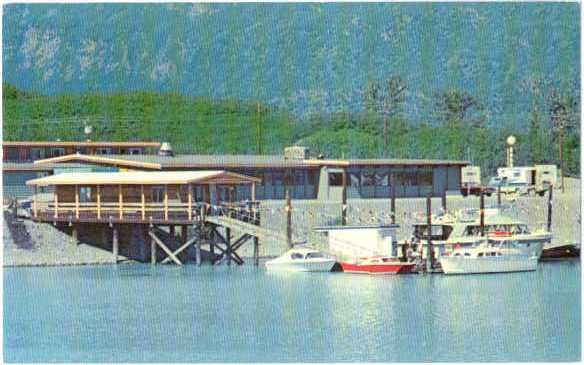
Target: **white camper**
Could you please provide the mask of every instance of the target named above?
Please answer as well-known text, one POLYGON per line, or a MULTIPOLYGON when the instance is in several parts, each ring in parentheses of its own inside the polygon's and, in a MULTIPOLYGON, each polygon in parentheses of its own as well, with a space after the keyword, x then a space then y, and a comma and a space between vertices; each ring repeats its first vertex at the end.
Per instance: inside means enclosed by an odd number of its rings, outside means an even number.
POLYGON ((499 178, 506 180, 509 185, 517 187, 518 192, 535 193, 543 195, 551 185, 555 185, 557 180, 557 167, 554 165, 536 165, 533 167, 503 167, 497 169, 497 174, 499 178))
POLYGON ((464 185, 480 185, 481 183, 481 174, 480 167, 478 166, 465 166, 461 168, 461 184, 464 185))

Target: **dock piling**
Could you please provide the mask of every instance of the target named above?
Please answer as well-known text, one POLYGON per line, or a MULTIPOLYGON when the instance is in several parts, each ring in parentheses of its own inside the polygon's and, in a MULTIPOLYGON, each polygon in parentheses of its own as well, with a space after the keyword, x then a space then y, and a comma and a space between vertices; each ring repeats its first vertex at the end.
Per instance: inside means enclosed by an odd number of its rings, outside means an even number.
POLYGON ((432 227, 431 204, 431 194, 428 194, 426 199, 427 217, 428 234, 427 245, 427 252, 426 271, 431 271, 433 266, 433 256, 432 233, 432 227))
POLYGON ((481 190, 480 195, 480 230, 481 236, 484 236, 485 234, 485 230, 484 211, 484 191, 481 190))
POLYGON ((286 190, 286 205, 285 207, 287 224, 286 227, 286 239, 288 247, 291 248, 293 247, 292 240, 292 211, 291 200, 289 192, 289 190, 286 190))
POLYGON ((501 206, 501 189, 500 184, 497 188, 497 204, 500 209, 501 206))
POLYGON ((552 184, 549 188, 548 195, 548 202, 547 206, 548 210, 547 219, 547 231, 551 233, 552 221, 552 217, 553 197, 553 186, 552 184))
POLYGON ((391 224, 395 224, 396 222, 396 196, 395 189, 396 188, 392 187, 392 192, 390 205, 391 217, 391 224))
POLYGON ((113 250, 112 248, 113 253, 114 263, 118 264, 116 263, 118 262, 119 244, 119 233, 118 228, 115 224, 113 227, 112 238, 112 242, 113 250))
POLYGON ((259 265, 259 240, 257 236, 254 236, 253 239, 253 251, 254 261, 254 265, 257 266, 259 265))
POLYGON ((343 169, 342 176, 342 206, 341 219, 341 223, 343 226, 347 224, 347 177, 346 170, 343 169))

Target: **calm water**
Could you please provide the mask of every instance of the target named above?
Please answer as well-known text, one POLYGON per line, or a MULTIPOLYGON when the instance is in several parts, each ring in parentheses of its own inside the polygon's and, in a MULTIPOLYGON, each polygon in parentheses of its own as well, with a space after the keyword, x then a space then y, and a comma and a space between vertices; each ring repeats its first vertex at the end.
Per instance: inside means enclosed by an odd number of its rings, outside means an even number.
POLYGON ((580 264, 576 261, 540 264, 538 272, 528 273, 448 277, 440 275, 429 276, 373 277, 339 273, 319 274, 271 274, 253 267, 184 267, 137 265, 110 267, 16 268, 4 271, 4 355, 6 361, 81 362, 151 361, 164 362, 300 361, 304 362, 343 361, 573 361, 580 359, 580 264))

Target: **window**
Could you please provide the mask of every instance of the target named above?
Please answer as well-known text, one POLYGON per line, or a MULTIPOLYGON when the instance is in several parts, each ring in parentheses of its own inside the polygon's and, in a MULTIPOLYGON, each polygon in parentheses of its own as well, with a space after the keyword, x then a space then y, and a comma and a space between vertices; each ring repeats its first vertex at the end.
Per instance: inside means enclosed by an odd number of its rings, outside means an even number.
POLYGON ((19 152, 17 148, 8 148, 7 151, 7 160, 10 161, 18 161, 19 159, 19 152))
POLYGON ((138 155, 142 154, 142 149, 140 148, 130 148, 129 150, 129 154, 134 155, 138 155))
POLYGON ((308 253, 306 256, 307 260, 309 258, 324 258, 324 255, 322 253, 318 252, 311 252, 313 253, 308 253))
POLYGON ((79 201, 83 203, 86 202, 90 202, 91 200, 91 187, 85 186, 79 188, 79 201))
POLYGON ((471 256, 470 253, 464 253, 464 256, 471 256))
POLYGON ((352 187, 356 187, 357 189, 360 185, 360 173, 358 172, 349 172, 349 185, 352 187))
POLYGON ((284 172, 284 176, 283 179, 284 185, 289 186, 294 185, 294 175, 292 170, 287 170, 284 172))
POLYGON ((292 253, 291 256, 291 258, 296 260, 297 259, 304 259, 304 256, 302 254, 298 253, 292 253))
POLYGON ((44 158, 44 149, 40 148, 32 148, 30 152, 30 159, 33 160, 38 160, 44 158))
POLYGON ((378 186, 389 186, 389 176, 388 172, 380 169, 379 168, 377 172, 375 175, 375 185, 378 186))
POLYGON ((65 149, 63 148, 52 148, 51 151, 51 156, 53 157, 57 157, 65 155, 65 149))
POLYGON ((164 186, 152 186, 152 202, 156 202, 161 203, 159 202, 164 202, 164 190, 165 192, 164 186))
POLYGON ((342 173, 338 173, 334 172, 336 173, 330 173, 328 174, 329 178, 329 186, 342 186, 343 181, 342 177, 342 173))
POLYGON ((100 155, 111 154, 111 148, 103 147, 96 149, 96 154, 100 155))
POLYGON ((484 254, 481 252, 482 253, 478 253, 478 257, 483 257, 484 254))
POLYGON ((375 186, 375 174, 374 170, 366 170, 362 172, 361 177, 361 182, 362 186, 375 186))
POLYGON ((432 170, 431 168, 423 168, 418 171, 417 176, 417 181, 418 185, 423 186, 432 186, 433 181, 432 170))

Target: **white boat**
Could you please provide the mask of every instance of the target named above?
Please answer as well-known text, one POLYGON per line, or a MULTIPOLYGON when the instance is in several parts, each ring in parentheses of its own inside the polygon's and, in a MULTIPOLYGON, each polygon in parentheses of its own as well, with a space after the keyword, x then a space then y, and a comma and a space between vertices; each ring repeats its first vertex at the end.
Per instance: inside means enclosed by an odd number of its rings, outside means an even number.
MULTIPOLYGON (((475 209, 461 211, 455 216, 448 214, 432 218, 431 237, 435 252, 440 256, 457 248, 474 247, 487 243, 496 246, 502 243, 508 243, 527 255, 541 257, 544 246, 550 244, 552 237, 551 233, 544 230, 530 231, 525 223, 502 213, 500 209, 485 209, 484 226, 485 235, 481 237, 479 211, 475 209)), ((414 236, 425 246, 429 237, 427 223, 414 224, 414 236)))
POLYGON ((455 249, 453 252, 440 257, 441 267, 445 274, 467 274, 490 273, 533 271, 537 270, 538 256, 527 254, 520 249, 509 247, 505 243, 498 246, 484 244, 476 247, 455 249))
POLYGON ((320 251, 309 248, 304 247, 300 248, 293 248, 288 251, 279 257, 265 263, 267 270, 274 271, 310 272, 326 272, 331 270, 337 259, 326 255, 320 251))

